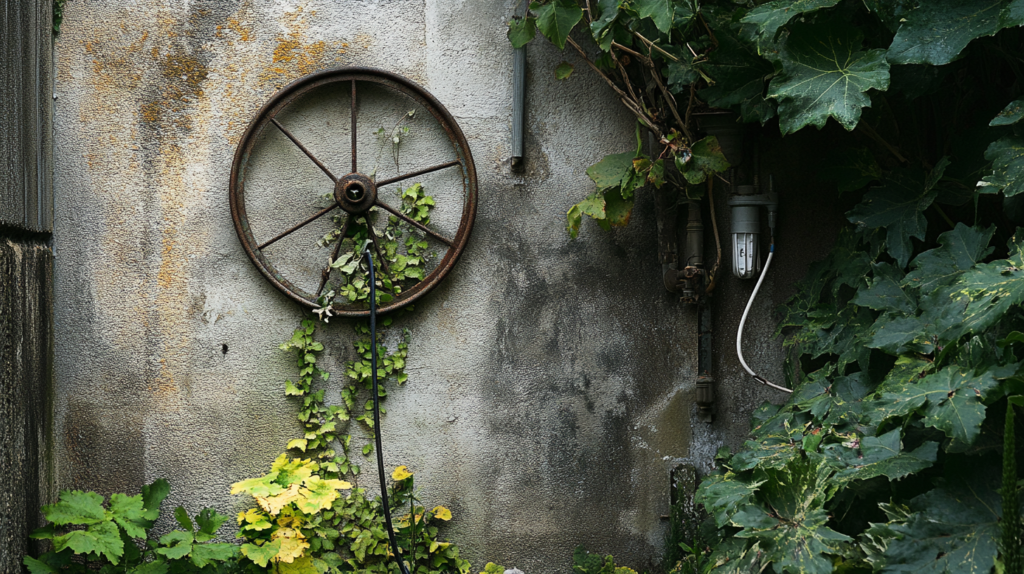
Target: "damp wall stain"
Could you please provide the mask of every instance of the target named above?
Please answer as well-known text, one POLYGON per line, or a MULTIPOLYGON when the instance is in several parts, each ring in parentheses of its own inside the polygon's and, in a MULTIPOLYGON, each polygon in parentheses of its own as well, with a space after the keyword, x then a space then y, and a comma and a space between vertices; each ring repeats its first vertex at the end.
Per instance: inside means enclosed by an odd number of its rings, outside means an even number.
MULTIPOLYGON (((587 220, 577 241, 567 239, 564 212, 593 189, 584 169, 605 155, 633 148, 634 123, 598 79, 582 72, 556 84, 549 72, 566 56, 543 42, 530 44, 526 173, 512 174, 507 166, 511 108, 511 51, 505 34, 514 3, 474 0, 176 2, 169 0, 70 2, 56 47, 55 291, 57 444, 60 487, 136 493, 141 484, 163 476, 172 483, 170 504, 235 512, 249 502, 229 495, 230 483, 261 474, 299 431, 296 404, 283 395, 283 382, 294 375, 294 359, 277 349, 300 321, 301 311, 263 279, 240 248, 227 208, 228 180, 237 142, 257 112, 278 89, 310 72, 351 65, 383 68, 421 83, 453 113, 470 143, 479 170, 479 209, 472 240, 448 279, 399 322, 412 331, 407 384, 390 390, 383 429, 387 466, 410 465, 428 503, 449 505, 456 515, 446 530, 478 568, 490 560, 537 574, 568 570, 573 548, 581 543, 641 570, 657 564, 668 505, 668 471, 681 458, 708 465, 718 445, 742 441, 747 412, 766 396, 741 386, 733 364, 723 359, 719 419, 710 427, 692 417, 695 350, 694 314, 661 288, 652 201, 641 193, 629 226, 604 233, 587 220)), ((323 328, 324 360, 339 381, 341 364, 351 353, 351 324, 336 320, 323 328)), ((762 334, 771 330, 770 304, 762 303, 748 328, 762 334)), ((329 133, 326 119, 299 117, 296 128, 329 133)), ((777 343, 766 340, 753 357, 777 359, 777 343)), ((403 156, 412 165, 429 154, 403 156)), ((329 387, 328 401, 338 401, 337 387, 329 387)), ((353 425, 354 442, 368 439, 353 425)), ((741 297, 725 295, 725 306, 741 297)))

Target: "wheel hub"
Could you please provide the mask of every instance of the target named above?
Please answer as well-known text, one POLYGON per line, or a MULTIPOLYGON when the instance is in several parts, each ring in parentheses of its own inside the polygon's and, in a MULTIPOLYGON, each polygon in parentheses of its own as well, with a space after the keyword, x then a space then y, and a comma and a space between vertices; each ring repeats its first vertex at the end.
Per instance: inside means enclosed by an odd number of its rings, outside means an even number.
POLYGON ((362 174, 353 172, 339 179, 335 186, 334 196, 337 203, 343 210, 351 214, 357 215, 365 213, 376 203, 376 187, 371 179, 362 174))

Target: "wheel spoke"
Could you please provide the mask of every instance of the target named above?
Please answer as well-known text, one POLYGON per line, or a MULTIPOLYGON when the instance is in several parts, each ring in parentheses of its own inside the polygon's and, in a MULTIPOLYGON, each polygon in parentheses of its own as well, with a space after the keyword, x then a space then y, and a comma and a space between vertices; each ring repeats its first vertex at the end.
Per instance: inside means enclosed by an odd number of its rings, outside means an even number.
POLYGON ((357 124, 356 95, 356 81, 353 79, 351 83, 351 156, 352 162, 351 173, 357 173, 357 134, 356 130, 357 124))
POLYGON ((331 171, 320 161, 305 147, 298 141, 296 137, 292 134, 281 124, 275 118, 271 118, 271 122, 285 135, 308 157, 333 181, 337 183, 337 177, 333 175, 331 171))
MULTIPOLYGON (((331 262, 336 260, 340 252, 341 247, 347 233, 352 216, 347 216, 342 227, 335 247, 330 258, 331 262)), ((320 283, 315 297, 319 298, 324 288, 329 277, 331 267, 330 264, 323 269, 320 283)))
POLYGON ((386 210, 392 214, 444 243, 450 247, 453 245, 453 242, 417 221, 386 204, 378 199, 374 204, 386 210))
MULTIPOLYGON (((394 277, 391 275, 387 261, 382 252, 375 232, 373 230, 372 223, 364 214, 364 222, 367 227, 368 235, 374 247, 376 253, 383 269, 388 279, 392 282, 392 286, 394 286, 394 277)), ((389 290, 394 297, 395 295, 394 288, 389 290)))
POLYGON ((312 222, 338 207, 336 204, 323 209, 302 222, 292 227, 269 240, 258 246, 258 249, 261 250, 306 225, 312 222))
POLYGON ((455 160, 442 164, 440 164, 402 175, 386 179, 375 183, 378 188, 410 178, 455 166, 460 164, 460 160, 455 160))

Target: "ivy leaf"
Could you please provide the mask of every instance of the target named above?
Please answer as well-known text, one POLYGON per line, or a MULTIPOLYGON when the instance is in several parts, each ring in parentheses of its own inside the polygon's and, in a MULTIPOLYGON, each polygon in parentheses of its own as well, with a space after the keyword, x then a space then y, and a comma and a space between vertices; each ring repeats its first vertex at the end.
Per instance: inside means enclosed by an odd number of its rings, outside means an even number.
POLYGON ((888 50, 887 59, 892 64, 922 64, 943 65, 953 61, 970 42, 978 37, 993 35, 1001 29, 1000 15, 1004 0, 930 0, 921 3, 916 9, 910 12, 896 34, 888 50))
POLYGON ((825 448, 831 463, 839 468, 834 478, 842 481, 865 480, 879 476, 885 476, 891 480, 896 480, 932 466, 937 458, 938 443, 929 440, 910 453, 902 451, 901 429, 897 428, 879 437, 867 436, 862 439, 859 446, 855 448, 848 448, 840 444, 832 444, 825 448))
POLYGON ((547 4, 541 5, 535 2, 529 7, 537 13, 536 24, 541 33, 561 50, 565 47, 566 41, 571 30, 582 18, 583 12, 574 0, 554 0, 547 4))
POLYGON ((826 165, 818 171, 819 178, 836 182, 838 193, 858 190, 873 181, 882 179, 882 171, 873 154, 866 148, 844 148, 832 153, 826 161, 826 165))
POLYGON ((211 543, 207 544, 199 544, 193 545, 189 556, 192 563, 198 568, 202 568, 214 562, 224 562, 233 559, 238 554, 238 548, 235 544, 227 543, 211 543))
POLYGON ((768 97, 779 100, 780 129, 783 135, 794 132, 808 125, 823 127, 829 117, 835 118, 847 131, 855 129, 861 115, 861 108, 871 106, 871 100, 865 92, 870 89, 886 90, 889 84, 889 64, 885 61, 885 50, 857 51, 861 42, 861 32, 853 26, 825 25, 795 25, 778 55, 784 72, 771 80, 768 97))
POLYGON ((1024 192, 1024 138, 1017 136, 1005 136, 993 142, 986 150, 985 159, 993 162, 991 174, 983 178, 979 185, 984 188, 991 188, 992 193, 1001 189, 1005 197, 1011 197, 1024 192))
POLYGON ((929 293, 942 286, 954 283, 958 277, 988 256, 994 248, 988 246, 995 231, 994 224, 987 229, 968 226, 958 222, 954 229, 943 233, 938 238, 939 247, 920 253, 911 263, 913 270, 902 280, 902 285, 917 288, 923 293, 929 293))
POLYGON ((103 556, 114 565, 118 564, 120 558, 123 554, 123 543, 117 525, 109 520, 91 525, 85 530, 76 530, 54 538, 54 548, 58 553, 68 547, 77 554, 84 554, 93 553, 103 556))
POLYGON ((927 222, 922 212, 931 205, 937 194, 926 189, 923 172, 907 170, 903 173, 896 173, 892 178, 887 179, 884 186, 866 193, 862 202, 848 213, 848 220, 862 228, 872 229, 879 228, 886 228, 886 245, 889 252, 901 268, 906 266, 913 251, 911 238, 924 239, 927 222))
POLYGON ((156 553, 160 554, 170 559, 179 559, 188 555, 192 551, 193 535, 189 532, 175 530, 161 537, 159 541, 162 546, 156 549, 156 553))
POLYGON ((632 152, 623 152, 625 153, 607 155, 595 164, 586 169, 586 173, 595 183, 598 191, 602 191, 614 187, 618 187, 623 179, 633 168, 633 160, 636 155, 632 152))
POLYGON ((272 472, 262 477, 254 478, 245 480, 232 484, 230 494, 235 495, 243 492, 256 496, 272 496, 284 491, 283 487, 273 481, 278 477, 278 472, 272 472))
POLYGON ((574 69, 573 65, 567 62, 563 61, 556 68, 554 73, 557 80, 563 80, 568 78, 572 73, 574 69))
MULTIPOLYGON (((230 518, 228 516, 220 514, 213 508, 204 508, 195 518, 196 523, 199 528, 199 533, 211 536, 215 535, 216 531, 230 518)), ((200 540, 201 543, 206 540, 200 540)))
POLYGON ((726 159, 720 144, 715 136, 707 136, 691 145, 691 155, 688 161, 684 162, 678 157, 674 158, 676 166, 690 184, 694 185, 704 182, 709 175, 725 171, 730 165, 726 159))
POLYGON ((1017 122, 1024 117, 1024 97, 1014 101, 1007 105, 989 124, 989 126, 998 126, 1011 125, 1017 122))
POLYGON ((170 490, 170 486, 167 480, 161 478, 148 485, 144 485, 141 490, 144 509, 144 518, 149 521, 155 521, 159 517, 160 507, 162 502, 167 496, 170 490))
POLYGON ((532 17, 522 18, 523 19, 515 18, 509 25, 509 29, 507 36, 514 48, 520 48, 524 46, 535 37, 537 29, 536 24, 536 19, 532 17))
POLYGON ((605 220, 599 220, 599 223, 605 222, 610 226, 621 226, 625 225, 629 222, 634 203, 634 198, 624 199, 619 190, 615 189, 611 189, 604 194, 605 204, 605 220))
POLYGON ((883 262, 872 264, 873 277, 869 279, 869 287, 859 289, 853 300, 855 304, 882 311, 895 311, 910 314, 917 310, 917 303, 915 299, 901 288, 902 271, 888 263, 883 262))
POLYGON ((667 35, 671 28, 673 16, 673 6, 670 0, 635 0, 633 6, 640 18, 651 18, 658 30, 667 35))
POLYGON ((57 525, 74 524, 86 525, 99 523, 105 521, 105 511, 102 505, 103 497, 94 492, 70 491, 62 491, 57 503, 43 507, 42 511, 47 520, 57 525))
POLYGON ((905 522, 889 524, 896 535, 889 540, 884 555, 887 572, 950 572, 980 574, 990 572, 992 557, 997 555, 996 541, 999 537, 1000 496, 997 491, 1000 474, 998 466, 989 464, 959 465, 959 472, 952 471, 954 465, 948 466, 950 477, 936 488, 912 499, 910 505, 913 512, 905 522))
POLYGON ((592 218, 600 220, 605 218, 605 202, 604 195, 600 192, 595 192, 579 203, 571 207, 567 214, 567 230, 571 238, 575 239, 578 235, 582 217, 582 215, 586 215, 592 218))
POLYGON ((760 49, 774 40, 779 28, 798 15, 816 11, 823 8, 828 8, 837 4, 839 0, 775 0, 761 5, 751 10, 741 19, 741 23, 753 25, 747 34, 750 40, 758 45, 760 49))

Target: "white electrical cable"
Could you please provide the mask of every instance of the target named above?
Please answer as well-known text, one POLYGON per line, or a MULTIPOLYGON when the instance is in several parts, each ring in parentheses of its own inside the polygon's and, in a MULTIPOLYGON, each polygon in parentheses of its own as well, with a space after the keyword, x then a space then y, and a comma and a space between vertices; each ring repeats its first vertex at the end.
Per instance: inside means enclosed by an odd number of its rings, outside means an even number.
POLYGON ((739 324, 736 341, 736 351, 740 362, 745 371, 749 373, 756 381, 783 392, 792 393, 790 389, 774 384, 759 376, 748 366, 743 357, 741 345, 743 330, 749 311, 768 270, 774 254, 774 242, 770 248, 769 254, 764 267, 743 313, 739 324))

